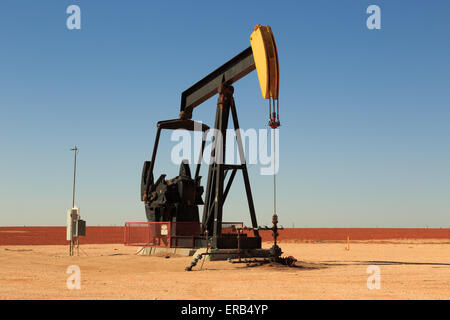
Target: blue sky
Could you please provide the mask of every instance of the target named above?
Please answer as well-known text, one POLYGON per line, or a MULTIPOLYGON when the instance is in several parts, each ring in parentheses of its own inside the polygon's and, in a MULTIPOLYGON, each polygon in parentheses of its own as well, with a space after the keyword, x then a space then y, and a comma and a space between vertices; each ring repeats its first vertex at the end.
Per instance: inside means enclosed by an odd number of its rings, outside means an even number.
MULTIPOLYGON (((303 227, 450 227, 450 61, 450 3, 446 1, 258 1, 231 1, 227 4, 217 1, 46 1, 2 0, 0 8, 0 225, 64 225, 66 211, 71 205, 73 155, 69 149, 75 144, 79 147, 77 204, 88 225, 121 225, 126 221, 145 221, 143 205, 139 200, 140 173, 143 161, 151 157, 156 121, 177 118, 181 92, 214 69, 249 46, 249 35, 256 24, 271 25, 277 44, 281 69, 280 100, 280 169, 278 177, 278 214, 282 225, 303 227), (68 30, 66 8, 74 3, 81 7, 81 30, 68 30), (371 3, 381 7, 381 30, 368 30, 366 9, 371 3)), ((261 96, 255 71, 234 85, 241 128, 265 128, 267 123, 267 104, 261 96)), ((272 212, 272 177, 259 175, 259 166, 251 166, 250 173, 259 224, 269 224, 272 212)), ((249 222, 249 217, 241 180, 237 178, 225 208, 224 220, 249 222)), ((169 135, 164 135, 155 174, 166 172, 175 175, 177 169, 168 162, 171 144, 169 135)), ((194 110, 194 119, 213 125, 216 96, 194 110)))

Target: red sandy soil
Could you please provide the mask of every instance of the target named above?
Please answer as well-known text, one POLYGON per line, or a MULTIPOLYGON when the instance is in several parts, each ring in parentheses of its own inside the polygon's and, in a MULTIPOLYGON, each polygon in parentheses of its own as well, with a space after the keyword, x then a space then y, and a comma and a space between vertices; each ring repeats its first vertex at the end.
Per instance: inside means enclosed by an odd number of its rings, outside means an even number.
MULTIPOLYGON (((311 240, 316 241, 320 240, 327 241, 346 241, 348 236, 351 241, 356 240, 378 240, 401 239, 450 239, 450 229, 422 228, 287 228, 279 231, 279 240, 294 241, 306 241, 311 240)), ((65 227, 0 227, 0 245, 63 245, 67 244, 65 227)), ((122 244, 124 240, 124 227, 87 226, 86 237, 80 237, 80 244, 122 244)), ((270 241, 272 238, 271 231, 259 231, 263 241, 270 241)))
MULTIPOLYGON (((223 261, 201 260, 192 272, 186 272, 184 267, 189 266, 193 258, 175 255, 145 256, 135 255, 138 248, 116 244, 89 244, 80 246, 80 256, 68 256, 68 246, 55 245, 47 246, 0 246, 0 299, 194 299, 204 300, 213 299, 247 300, 262 299, 450 299, 450 261, 449 240, 386 240, 350 242, 350 248, 346 251, 346 244, 337 242, 312 242, 287 243, 281 240, 280 245, 285 255, 292 255, 298 259, 301 267, 293 268, 271 265, 251 266, 223 261), (81 289, 68 290, 67 283, 69 279, 68 266, 79 266, 81 289), (379 270, 380 289, 370 289, 367 285, 371 272, 368 266, 377 266, 379 270)), ((265 242, 263 247, 270 247, 273 243, 265 242)))

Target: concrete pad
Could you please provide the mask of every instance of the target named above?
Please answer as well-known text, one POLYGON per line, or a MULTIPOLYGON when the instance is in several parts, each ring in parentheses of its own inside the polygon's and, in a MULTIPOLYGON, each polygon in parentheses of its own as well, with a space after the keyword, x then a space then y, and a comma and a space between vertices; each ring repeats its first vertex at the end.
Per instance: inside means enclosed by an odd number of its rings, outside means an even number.
POLYGON ((196 249, 186 248, 167 248, 153 247, 147 246, 149 247, 141 247, 136 253, 136 254, 141 255, 146 255, 167 254, 175 254, 183 256, 191 256, 195 254, 196 249))
MULTIPOLYGON (((230 259, 238 259, 239 257, 244 258, 267 258, 271 255, 268 249, 242 249, 239 251, 236 249, 209 249, 208 253, 212 253, 211 255, 207 255, 206 258, 211 261, 220 261, 230 259)), ((206 248, 200 248, 195 251, 194 256, 195 257, 200 254, 206 253, 206 248)))

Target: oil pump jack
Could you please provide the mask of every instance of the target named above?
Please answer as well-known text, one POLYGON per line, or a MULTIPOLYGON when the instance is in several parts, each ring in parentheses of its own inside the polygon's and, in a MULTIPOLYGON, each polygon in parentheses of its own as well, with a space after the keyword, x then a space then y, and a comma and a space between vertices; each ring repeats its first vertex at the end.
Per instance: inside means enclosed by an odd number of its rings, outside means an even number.
MULTIPOLYGON (((151 160, 144 163, 141 184, 141 199, 145 204, 146 215, 148 222, 169 221, 175 224, 179 222, 198 222, 199 230, 193 230, 193 248, 236 249, 261 249, 261 239, 259 231, 240 131, 235 101, 233 97, 234 89, 231 85, 256 69, 263 98, 269 100, 269 126, 274 130, 280 125, 278 101, 279 83, 279 74, 278 55, 271 27, 257 25, 250 37, 251 46, 246 49, 183 92, 181 96, 181 107, 178 119, 158 122, 155 142, 151 160), (197 164, 194 178, 191 174, 189 164, 185 162, 181 163, 178 177, 167 180, 164 174, 154 181, 153 172, 161 131, 182 129, 192 131, 201 129, 203 137, 199 158, 202 159, 208 126, 191 120, 194 109, 217 93, 218 98, 211 152, 211 157, 205 191, 200 183, 201 177, 199 176, 201 161, 197 164), (245 233, 227 234, 222 232, 223 206, 238 169, 242 172, 252 227, 253 237, 245 233), (225 164, 225 140, 230 111, 236 135, 236 140, 241 164, 225 164), (201 223, 199 217, 199 205, 204 205, 201 223), (231 171, 226 185, 224 179, 231 171), (202 196, 204 192, 204 202, 202 196)), ((274 235, 276 252, 277 221, 276 210, 274 206, 274 225, 271 229, 274 235)), ((274 254, 281 255, 281 249, 274 254)))

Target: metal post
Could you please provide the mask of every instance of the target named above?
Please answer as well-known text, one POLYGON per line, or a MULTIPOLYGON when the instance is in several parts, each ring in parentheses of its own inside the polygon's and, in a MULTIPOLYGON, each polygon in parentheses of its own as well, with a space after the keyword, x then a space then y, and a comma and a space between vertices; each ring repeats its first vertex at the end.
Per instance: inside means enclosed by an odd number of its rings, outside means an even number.
MULTIPOLYGON (((203 212, 202 224, 202 228, 201 232, 204 233, 208 230, 209 234, 213 234, 213 228, 211 224, 211 211, 214 205, 214 195, 212 190, 215 190, 215 163, 213 160, 216 154, 216 138, 217 130, 214 130, 213 132, 211 153, 210 154, 210 160, 211 162, 208 169, 208 175, 203 212)), ((214 129, 218 128, 220 108, 221 107, 217 106, 215 121, 214 129)))
POLYGON ((247 198, 250 213, 254 235, 255 237, 259 237, 259 233, 257 229, 258 227, 257 221, 253 199, 250 184, 246 163, 245 156, 245 152, 244 152, 238 119, 235 102, 233 96, 231 99, 231 109, 234 126, 236 134, 236 139, 240 158, 241 166, 244 182, 247 198))
MULTIPOLYGON (((76 162, 78 149, 75 145, 75 147, 70 150, 73 151, 74 151, 74 170, 73 181, 73 185, 72 210, 75 206, 75 197, 76 177, 76 162)), ((74 239, 73 236, 73 231, 74 233, 73 226, 73 222, 71 219, 72 229, 71 227, 72 231, 71 237, 70 244, 69 252, 70 250, 70 256, 73 256, 74 249, 75 245, 75 241, 77 241, 77 239, 74 239)), ((72 216, 72 212, 71 210, 71 214, 72 216)), ((78 250, 78 245, 77 248, 78 250)))
POLYGON ((238 246, 239 264, 241 261, 241 246, 240 241, 241 237, 240 239, 241 233, 241 228, 239 228, 237 229, 238 235, 237 239, 238 245, 238 246))
POLYGON ((73 151, 74 151, 74 168, 73 185, 73 195, 72 208, 76 207, 75 206, 75 195, 76 177, 76 162, 78 149, 76 146, 70 150, 73 151))
POLYGON ((213 239, 215 247, 217 247, 217 239, 221 234, 222 225, 223 207, 224 177, 225 150, 226 142, 226 130, 228 125, 229 111, 228 97, 227 97, 226 93, 220 93, 219 102, 221 105, 219 127, 217 133, 222 137, 216 140, 215 149, 216 150, 215 155, 215 184, 214 211, 213 234, 213 239), (226 101, 221 101, 221 98, 226 101))

